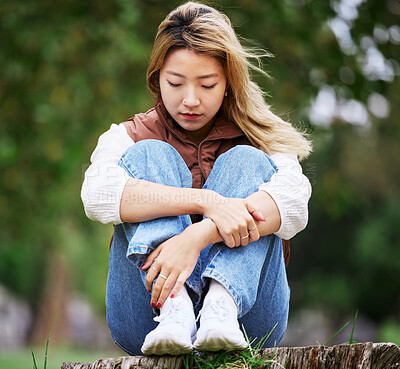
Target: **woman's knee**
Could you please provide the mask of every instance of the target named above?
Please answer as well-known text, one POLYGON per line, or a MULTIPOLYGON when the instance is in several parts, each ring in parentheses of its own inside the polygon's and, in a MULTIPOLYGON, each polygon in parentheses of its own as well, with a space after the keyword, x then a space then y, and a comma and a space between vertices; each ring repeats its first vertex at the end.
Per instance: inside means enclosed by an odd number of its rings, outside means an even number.
POLYGON ((274 163, 272 159, 263 151, 252 146, 246 145, 237 145, 220 156, 217 160, 221 159, 225 161, 225 165, 232 165, 236 170, 241 171, 253 171, 260 168, 263 168, 263 171, 269 171, 276 172, 277 168, 274 163))
POLYGON ((247 158, 253 158, 256 160, 265 160, 265 158, 269 156, 261 150, 249 145, 238 145, 234 147, 225 152, 223 155, 227 155, 230 159, 241 161, 247 158))
POLYGON ((139 141, 128 148, 122 156, 119 165, 126 170, 131 177, 147 180, 153 182, 167 184, 182 187, 191 187, 192 181, 192 176, 184 160, 175 148, 171 145, 163 141, 151 139, 139 141))
POLYGON ((224 196, 237 197, 245 197, 252 193, 256 192, 261 184, 269 181, 273 174, 277 173, 277 168, 269 156, 262 151, 247 145, 238 145, 219 156, 216 161, 206 183, 206 187, 216 191, 224 196))
POLYGON ((160 159, 160 155, 162 157, 166 155, 175 155, 180 156, 176 149, 171 145, 163 141, 158 140, 154 139, 145 139, 135 143, 126 150, 122 156, 125 159, 141 157, 146 156, 144 157, 151 158, 160 159))

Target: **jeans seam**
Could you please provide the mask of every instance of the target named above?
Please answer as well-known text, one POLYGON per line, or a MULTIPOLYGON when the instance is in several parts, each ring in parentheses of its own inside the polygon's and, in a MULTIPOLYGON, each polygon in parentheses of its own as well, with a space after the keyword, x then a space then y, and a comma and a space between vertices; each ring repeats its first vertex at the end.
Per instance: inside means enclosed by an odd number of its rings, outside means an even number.
POLYGON ((187 280, 186 279, 185 283, 188 287, 192 289, 197 295, 201 294, 202 291, 201 290, 198 286, 194 284, 187 280))
POLYGON ((135 246, 129 246, 128 244, 128 250, 133 248, 137 249, 135 248, 147 248, 145 249, 153 251, 156 250, 151 248, 145 244, 135 244, 135 246))
POLYGON ((133 173, 132 172, 129 168, 125 162, 123 157, 121 157, 119 161, 119 166, 123 168, 127 173, 128 171, 128 173, 132 178, 136 178, 136 175, 133 173))
POLYGON ((202 272, 202 258, 200 257, 198 258, 199 262, 199 271, 197 280, 198 288, 201 294, 202 294, 202 284, 203 286, 201 275, 202 275, 201 270, 202 272))

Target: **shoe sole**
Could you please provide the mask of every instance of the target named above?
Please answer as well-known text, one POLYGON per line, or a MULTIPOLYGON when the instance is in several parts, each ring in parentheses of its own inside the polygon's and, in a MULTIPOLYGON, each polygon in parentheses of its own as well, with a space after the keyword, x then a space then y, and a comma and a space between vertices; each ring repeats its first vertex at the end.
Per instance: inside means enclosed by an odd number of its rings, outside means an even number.
POLYGON ((223 335, 220 331, 216 330, 208 330, 205 335, 203 339, 197 340, 194 344, 194 348, 198 351, 222 351, 220 350, 226 351, 241 350, 247 348, 247 342, 243 341, 241 342, 231 337, 223 335))
POLYGON ((187 354, 193 351, 193 347, 186 342, 175 340, 169 335, 164 334, 162 335, 159 334, 156 340, 148 347, 144 348, 145 344, 142 346, 142 350, 143 354, 148 355, 175 355, 187 354))

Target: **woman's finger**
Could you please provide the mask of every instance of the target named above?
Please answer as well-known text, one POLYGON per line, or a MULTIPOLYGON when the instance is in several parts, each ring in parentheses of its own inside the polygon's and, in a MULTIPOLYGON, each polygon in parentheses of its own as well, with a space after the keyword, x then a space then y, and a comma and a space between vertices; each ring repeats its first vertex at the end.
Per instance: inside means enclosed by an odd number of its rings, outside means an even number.
POLYGON ((153 292, 152 291, 152 289, 153 283, 159 273, 160 270, 158 269, 161 268, 157 266, 156 263, 153 263, 150 267, 150 268, 147 272, 145 280, 146 280, 146 286, 149 293, 153 292))
POLYGON ((183 288, 184 284, 189 276, 187 273, 182 272, 178 277, 172 290, 171 289, 171 293, 170 297, 173 298, 180 292, 181 288, 183 288))
POLYGON ((160 253, 162 249, 162 245, 160 245, 148 256, 145 262, 140 268, 141 270, 149 268, 158 256, 160 253))
POLYGON ((241 243, 239 243, 243 246, 247 246, 248 245, 250 241, 250 237, 249 228, 248 224, 252 222, 252 219, 250 216, 251 219, 248 219, 246 224, 245 226, 241 228, 240 233, 241 239, 241 243))
POLYGON ((261 237, 260 236, 257 225, 253 224, 255 225, 253 227, 249 229, 249 233, 250 237, 249 238, 249 242, 252 242, 257 240, 261 237))
POLYGON ((247 234, 241 235, 241 245, 243 246, 247 246, 249 242, 250 234, 247 230, 247 234))
MULTIPOLYGON (((171 273, 165 281, 162 288, 161 292, 158 298, 157 305, 157 307, 162 307, 165 301, 168 297, 170 295, 171 291, 175 284, 178 276, 176 273, 171 273)), ((163 278, 160 275, 159 278, 163 278)))
POLYGON ((261 211, 254 207, 252 204, 248 203, 246 199, 244 200, 244 204, 248 211, 252 216, 252 217, 258 221, 260 221, 265 222, 266 220, 261 211))
POLYGON ((235 247, 235 242, 236 242, 232 234, 222 233, 220 233, 221 237, 223 238, 223 242, 224 242, 226 246, 231 247, 229 248, 235 247))
POLYGON ((161 303, 159 302, 159 298, 164 285, 167 280, 169 276, 161 273, 160 272, 155 283, 152 290, 151 302, 151 306, 154 308, 155 307, 159 308, 161 307, 161 303))
POLYGON ((251 212, 250 213, 253 217, 255 219, 259 221, 265 222, 266 220, 262 213, 260 213, 262 212, 258 210, 254 210, 251 212))

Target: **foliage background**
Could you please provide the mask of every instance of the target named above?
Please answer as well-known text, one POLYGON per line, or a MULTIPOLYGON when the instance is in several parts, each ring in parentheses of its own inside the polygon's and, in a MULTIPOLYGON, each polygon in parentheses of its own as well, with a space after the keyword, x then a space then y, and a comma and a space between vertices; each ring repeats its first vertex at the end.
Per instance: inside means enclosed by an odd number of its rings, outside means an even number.
MULTIPOLYGON (((268 94, 267 99, 275 112, 310 132, 316 149, 302 167, 314 186, 308 227, 292 241, 292 257, 288 272, 292 293, 292 310, 308 307, 319 307, 340 315, 353 314, 357 309, 381 326, 377 339, 396 340, 390 332, 399 332, 400 318, 400 189, 400 127, 398 121, 400 101, 399 73, 400 3, 395 0, 269 0, 221 0, 209 2, 229 15, 239 35, 271 51, 276 57, 265 61, 264 67, 273 78, 254 77, 268 94)), ((49 281, 51 260, 57 254, 67 266, 70 289, 79 291, 91 301, 99 313, 103 314, 109 236, 113 227, 92 222, 85 217, 79 194, 84 171, 100 134, 111 126, 151 107, 154 100, 145 87, 145 73, 157 25, 179 2, 155 0, 59 1, 40 0, 4 1, 0 5, 0 102, 0 218, 1 230, 0 253, 0 282, 28 301, 38 315, 49 281)))

